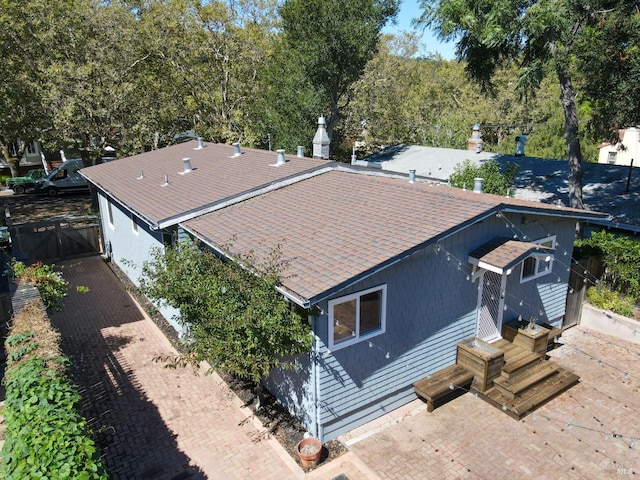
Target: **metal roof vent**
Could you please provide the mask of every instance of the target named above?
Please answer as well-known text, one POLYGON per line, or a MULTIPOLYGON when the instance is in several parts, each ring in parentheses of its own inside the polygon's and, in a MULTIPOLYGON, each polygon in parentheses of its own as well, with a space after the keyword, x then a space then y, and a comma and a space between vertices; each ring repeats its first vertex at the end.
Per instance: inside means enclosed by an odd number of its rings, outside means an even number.
POLYGON ((140 180, 144 178, 144 173, 142 169, 141 172, 140 176, 136 177, 137 180, 140 180))
POLYGON ((416 180, 416 171, 415 169, 411 169, 410 171, 409 169, 409 183, 414 184, 415 184, 416 180))
POLYGON ((193 171, 192 167, 191 166, 191 159, 187 157, 182 159, 183 165, 183 171, 178 173, 183 175, 189 173, 193 171))
POLYGON ((203 142, 203 138, 201 137, 197 137, 197 141, 198 141, 197 147, 194 148, 194 150, 200 150, 204 147, 203 142))
POLYGON ((164 176, 165 181, 164 182, 161 186, 161 187, 165 187, 169 185, 169 181, 168 176, 166 173, 164 176))
POLYGON ((284 149, 281 149, 277 150, 277 157, 276 166, 280 166, 285 164, 286 162, 285 155, 285 151, 284 149))
POLYGON ((242 155, 242 153, 240 147, 240 143, 238 142, 236 142, 232 144, 234 148, 234 152, 233 157, 237 157, 241 155, 242 155))
POLYGON ((475 178, 474 181, 474 185, 473 192, 476 193, 482 193, 483 191, 483 187, 484 179, 482 178, 475 178))
POLYGON ((318 128, 315 135, 313 139, 313 158, 329 159, 330 145, 330 140, 328 134, 326 130, 326 123, 325 118, 322 116, 318 118, 318 128))
POLYGON ((304 147, 302 146, 297 146, 297 157, 304 157, 304 147))

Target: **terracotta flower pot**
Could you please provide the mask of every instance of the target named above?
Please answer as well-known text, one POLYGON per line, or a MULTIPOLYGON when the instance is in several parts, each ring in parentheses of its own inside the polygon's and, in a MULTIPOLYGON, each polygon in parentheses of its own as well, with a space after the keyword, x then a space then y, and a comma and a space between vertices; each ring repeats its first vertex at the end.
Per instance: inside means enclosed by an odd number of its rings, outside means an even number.
POLYGON ((311 437, 302 439, 296 446, 296 450, 303 466, 308 468, 316 466, 318 464, 322 451, 322 443, 316 438, 311 437))

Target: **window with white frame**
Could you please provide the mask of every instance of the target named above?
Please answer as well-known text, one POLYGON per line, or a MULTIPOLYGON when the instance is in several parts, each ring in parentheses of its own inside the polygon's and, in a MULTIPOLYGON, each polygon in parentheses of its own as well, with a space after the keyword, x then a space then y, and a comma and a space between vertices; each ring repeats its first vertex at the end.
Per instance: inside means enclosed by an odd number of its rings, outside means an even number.
POLYGON ((617 159, 617 152, 608 152, 608 158, 607 160, 609 164, 615 164, 617 159))
POLYGON ((138 234, 138 226, 135 214, 133 213, 130 214, 132 225, 132 231, 136 234, 138 234))
POLYGON ((351 345, 385 332, 386 326, 386 284, 329 301, 329 349, 336 350, 351 345))
MULTIPOLYGON (((521 283, 543 276, 551 272, 552 267, 553 257, 546 259, 548 257, 534 256, 530 256, 523 261, 521 275, 521 283)), ((556 241, 556 236, 551 236, 532 242, 542 246, 555 249, 556 241)))
POLYGON ((109 226, 113 229, 115 228, 112 207, 111 202, 107 201, 106 199, 107 207, 107 213, 109 226))

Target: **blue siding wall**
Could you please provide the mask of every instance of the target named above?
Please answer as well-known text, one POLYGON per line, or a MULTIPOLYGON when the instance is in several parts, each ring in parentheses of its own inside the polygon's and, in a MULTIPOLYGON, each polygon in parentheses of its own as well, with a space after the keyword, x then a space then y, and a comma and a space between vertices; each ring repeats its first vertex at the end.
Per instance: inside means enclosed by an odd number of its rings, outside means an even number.
POLYGON ((516 218, 506 217, 520 229, 526 228, 526 235, 533 241, 555 235, 556 239, 556 250, 551 270, 549 274, 527 282, 521 283, 521 265, 514 269, 507 281, 505 304, 508 308, 504 313, 504 322, 517 318, 520 314, 523 319, 536 319, 538 323, 549 323, 555 326, 560 326, 565 312, 568 279, 575 234, 575 222, 567 219, 532 216, 520 216, 516 218))
POLYGON ((520 284, 520 266, 514 269, 507 282, 505 321, 522 314, 523 318, 535 314, 541 322, 562 319, 566 297, 566 284, 575 226, 574 221, 531 216, 522 224, 522 216, 513 216, 510 227, 501 218, 489 218, 441 242, 439 253, 431 247, 337 294, 335 298, 383 284, 387 285, 386 332, 367 341, 331 352, 328 348, 328 301, 321 302, 322 315, 315 319, 316 353, 304 358, 296 370, 274 373, 266 385, 303 423, 310 432, 326 441, 380 416, 416 398, 412 386, 414 382, 455 362, 457 343, 475 334, 478 282, 469 281, 468 253, 496 236, 528 235, 530 241, 556 234, 560 259, 554 262, 551 274, 520 284))
MULTIPOLYGON (((139 280, 143 263, 151 258, 151 252, 154 248, 163 247, 161 232, 151 230, 148 224, 136 217, 136 222, 138 226, 137 232, 134 231, 131 213, 112 199, 105 196, 101 191, 98 195, 104 243, 111 245, 111 259, 127 276, 135 285, 139 285, 139 280), (107 202, 111 202, 112 224, 109 220, 107 202)), ((160 312, 179 333, 181 328, 175 319, 178 311, 172 307, 156 305, 160 312)))

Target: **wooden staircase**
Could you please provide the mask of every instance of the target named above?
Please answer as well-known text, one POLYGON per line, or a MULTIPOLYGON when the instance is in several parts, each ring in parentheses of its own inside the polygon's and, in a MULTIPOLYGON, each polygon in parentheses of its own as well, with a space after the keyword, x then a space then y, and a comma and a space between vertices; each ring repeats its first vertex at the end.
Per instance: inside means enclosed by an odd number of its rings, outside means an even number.
POLYGON ((568 370, 544 359, 541 355, 534 352, 529 352, 506 340, 502 339, 490 345, 505 352, 505 363, 502 369, 500 377, 494 378, 492 387, 479 394, 483 399, 516 419, 520 419, 569 388, 578 383, 579 377, 568 370))
POLYGON ((565 368, 545 359, 546 354, 530 351, 505 339, 501 339, 489 345, 498 351, 494 356, 500 362, 496 367, 493 374, 484 381, 478 381, 478 375, 466 369, 473 369, 472 365, 466 363, 467 368, 460 364, 453 365, 433 375, 414 384, 415 393, 427 401, 428 411, 432 411, 436 402, 447 401, 450 397, 448 389, 451 384, 465 387, 470 384, 470 390, 476 392, 482 399, 516 419, 520 419, 569 388, 578 383, 579 377, 565 368), (500 351, 504 353, 503 362, 500 351), (502 367, 497 376, 500 363, 502 367))

